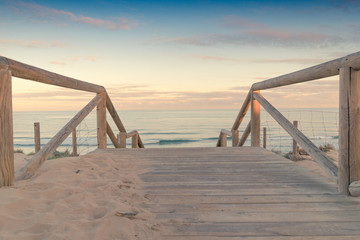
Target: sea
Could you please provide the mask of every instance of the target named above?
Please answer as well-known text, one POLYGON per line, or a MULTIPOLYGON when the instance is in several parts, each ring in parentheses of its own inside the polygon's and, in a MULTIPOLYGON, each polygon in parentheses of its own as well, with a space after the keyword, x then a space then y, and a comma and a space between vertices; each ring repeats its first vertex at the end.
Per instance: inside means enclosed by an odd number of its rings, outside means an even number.
MULTIPOLYGON (((227 109, 225 110, 150 110, 139 111, 125 110, 118 113, 127 131, 137 130, 146 148, 191 147, 215 147, 221 129, 230 130, 240 109, 227 109)), ((21 150, 27 154, 34 152, 34 122, 40 122, 41 145, 43 146, 78 112, 70 111, 25 111, 13 113, 14 129, 14 150, 21 150)), ((331 144, 334 148, 338 148, 338 109, 334 108, 320 109, 301 108, 303 109, 278 109, 289 121, 298 121, 298 127, 316 146, 331 144)), ((266 127, 266 148, 273 151, 285 153, 291 151, 293 142, 291 138, 268 113, 261 109, 261 143, 263 143, 263 132, 266 127)), ((85 154, 97 148, 96 131, 96 111, 92 111, 77 128, 77 142, 79 154, 85 154)), ((71 134, 57 150, 72 152, 72 140, 71 134)), ((249 111, 239 128, 239 135, 241 136, 249 121, 250 112, 249 111)), ((119 133, 112 119, 108 114, 107 120, 115 133, 119 133)), ((114 147, 108 138, 108 148, 114 147)), ((131 147, 131 139, 128 139, 127 147, 131 147)), ((250 136, 245 145, 250 145, 250 136)), ((229 137, 227 145, 231 146, 231 141, 229 137)))

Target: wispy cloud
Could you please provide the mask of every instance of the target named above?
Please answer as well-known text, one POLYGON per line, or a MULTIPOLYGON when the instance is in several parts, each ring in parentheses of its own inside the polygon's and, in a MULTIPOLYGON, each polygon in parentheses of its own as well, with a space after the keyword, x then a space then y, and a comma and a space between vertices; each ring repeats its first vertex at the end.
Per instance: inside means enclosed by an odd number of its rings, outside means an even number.
POLYGON ((237 59, 226 57, 219 56, 205 55, 192 55, 193 58, 202 59, 202 60, 219 61, 237 61, 237 59))
POLYGON ((52 47, 65 47, 66 45, 67 44, 58 41, 48 42, 49 41, 35 40, 26 41, 20 40, 6 39, 0 38, 0 45, 9 45, 25 47, 29 48, 33 48, 52 47))
POLYGON ((91 25, 96 27, 109 29, 110 30, 128 30, 137 26, 137 21, 124 17, 119 17, 112 19, 103 19, 91 17, 73 13, 73 12, 56 9, 33 3, 29 3, 20 1, 20 2, 14 1, 16 2, 11 2, 13 8, 17 11, 23 13, 32 17, 38 18, 47 21, 53 21, 58 22, 62 24, 64 20, 91 25))
POLYGON ((283 47, 322 47, 335 46, 345 41, 342 37, 337 35, 319 32, 303 31, 293 31, 291 30, 274 28, 258 22, 249 19, 245 19, 237 16, 232 15, 223 17, 219 22, 219 25, 221 25, 227 33, 201 34, 187 36, 154 38, 152 42, 173 43, 185 45, 206 46, 223 45, 225 44, 241 46, 260 46, 283 47))
POLYGON ((306 65, 313 64, 318 64, 323 62, 323 60, 315 58, 289 58, 285 59, 260 59, 255 62, 264 63, 289 63, 306 64, 306 65))
POLYGON ((75 56, 65 59, 57 60, 53 60, 49 61, 50 64, 59 65, 67 65, 67 63, 72 62, 77 62, 81 60, 89 61, 94 62, 98 61, 99 59, 96 57, 92 55, 87 55, 89 56, 80 57, 82 56, 75 56))

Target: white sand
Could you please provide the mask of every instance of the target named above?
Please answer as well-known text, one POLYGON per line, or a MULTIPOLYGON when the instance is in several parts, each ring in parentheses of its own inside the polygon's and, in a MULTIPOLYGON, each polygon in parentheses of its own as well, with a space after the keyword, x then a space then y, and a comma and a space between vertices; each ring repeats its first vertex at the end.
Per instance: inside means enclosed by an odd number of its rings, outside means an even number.
MULTIPOLYGON (((136 166, 143 163, 139 161, 128 160, 116 161, 115 157, 105 157, 100 153, 92 153, 85 156, 64 158, 46 161, 33 179, 17 182, 14 187, 0 188, 0 239, 157 239, 154 225, 153 216, 139 207, 143 203, 147 201, 143 194, 136 187, 139 180, 136 166), (129 213, 138 213, 134 217, 126 215, 129 213)), ((17 154, 16 159, 17 169, 27 162, 24 155, 17 154)))

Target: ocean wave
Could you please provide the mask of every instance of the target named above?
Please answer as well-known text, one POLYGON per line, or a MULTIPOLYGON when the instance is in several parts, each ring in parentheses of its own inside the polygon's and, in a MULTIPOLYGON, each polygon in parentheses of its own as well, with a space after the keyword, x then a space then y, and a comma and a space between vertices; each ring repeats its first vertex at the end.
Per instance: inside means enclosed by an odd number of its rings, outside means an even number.
POLYGON ((140 132, 140 135, 189 135, 198 134, 196 133, 187 133, 171 132, 140 132))
POLYGON ((145 145, 163 145, 182 144, 189 143, 200 142, 200 140, 184 139, 169 139, 167 140, 160 140, 152 143, 148 143, 145 145))

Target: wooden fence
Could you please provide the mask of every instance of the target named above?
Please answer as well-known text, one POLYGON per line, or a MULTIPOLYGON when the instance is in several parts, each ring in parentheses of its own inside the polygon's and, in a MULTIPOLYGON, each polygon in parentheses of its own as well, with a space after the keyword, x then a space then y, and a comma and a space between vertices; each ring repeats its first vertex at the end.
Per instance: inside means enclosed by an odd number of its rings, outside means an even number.
MULTIPOLYGON (((107 109, 120 133, 128 134, 119 117, 111 100, 104 87, 64 76, 35 67, 0 56, 0 187, 13 185, 15 180, 30 178, 41 165, 62 143, 76 128, 89 113, 96 107, 97 109, 97 136, 98 148, 107 148, 107 134, 116 148, 121 147, 106 119, 106 111, 107 109), (13 130, 12 107, 12 82, 11 80, 12 76, 43 83, 82 91, 92 92, 96 94, 94 98, 77 114, 43 147, 32 157, 26 165, 15 173, 14 168, 13 130)), ((132 146, 144 148, 144 146, 137 131, 132 146)), ((135 134, 131 133, 131 137, 135 134)))
POLYGON ((226 146, 223 140, 225 134, 232 136, 228 133, 237 131, 251 105, 251 119, 239 141, 237 136, 233 140, 233 146, 242 146, 251 132, 251 146, 256 147, 260 147, 260 105, 289 133, 289 134, 329 175, 333 180, 338 182, 338 188, 340 193, 350 195, 357 195, 359 191, 360 181, 360 78, 360 51, 350 55, 308 68, 295 72, 253 84, 246 97, 235 121, 232 127, 231 131, 221 130, 217 146, 226 146), (263 97, 259 91, 273 88, 305 82, 319 79, 339 75, 339 168, 332 162, 303 134, 263 97))

